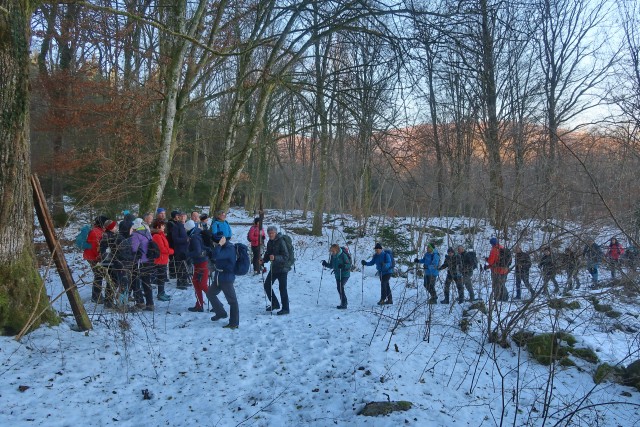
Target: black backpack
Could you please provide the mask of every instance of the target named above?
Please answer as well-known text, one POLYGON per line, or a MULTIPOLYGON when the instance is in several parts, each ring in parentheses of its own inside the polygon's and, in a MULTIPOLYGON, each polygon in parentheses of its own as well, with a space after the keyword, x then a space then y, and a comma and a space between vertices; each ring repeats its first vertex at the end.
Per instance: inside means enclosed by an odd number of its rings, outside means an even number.
POLYGON ((291 237, 288 235, 282 235, 282 238, 286 246, 289 253, 289 256, 288 261, 285 266, 289 268, 295 263, 295 260, 294 249, 291 237))
POLYGON ((500 248, 499 249, 499 257, 497 262, 497 266, 501 268, 509 268, 512 262, 512 256, 510 248, 502 247, 500 248))
POLYGON ((116 259, 126 265, 133 263, 135 259, 135 255, 132 248, 132 240, 131 236, 126 238, 121 238, 117 243, 117 247, 115 255, 116 259))
POLYGON ((158 245, 153 239, 149 239, 149 241, 146 255, 149 261, 154 261, 161 256, 161 254, 160 249, 158 245))
POLYGON ((466 255, 463 261, 467 266, 472 267, 474 270, 478 268, 478 262, 477 255, 475 251, 466 251, 465 255, 466 255))

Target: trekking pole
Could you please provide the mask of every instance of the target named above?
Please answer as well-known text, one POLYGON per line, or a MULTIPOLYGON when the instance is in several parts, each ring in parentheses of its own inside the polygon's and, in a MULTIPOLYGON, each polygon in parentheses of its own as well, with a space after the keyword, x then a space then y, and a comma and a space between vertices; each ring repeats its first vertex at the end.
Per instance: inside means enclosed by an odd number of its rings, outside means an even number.
POLYGON ((361 278, 361 305, 364 305, 363 293, 364 285, 364 266, 362 267, 361 278))
POLYGON ((321 272, 321 275, 318 292, 317 299, 317 303, 315 304, 319 305, 319 299, 321 287, 322 282, 323 278, 323 275, 325 268, 323 265, 321 272))

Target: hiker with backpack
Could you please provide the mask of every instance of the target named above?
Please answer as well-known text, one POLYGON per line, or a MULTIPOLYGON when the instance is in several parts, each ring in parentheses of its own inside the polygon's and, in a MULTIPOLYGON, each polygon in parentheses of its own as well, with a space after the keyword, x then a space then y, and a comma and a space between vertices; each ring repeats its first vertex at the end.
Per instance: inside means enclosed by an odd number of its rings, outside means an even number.
POLYGON ((491 249, 489 257, 485 258, 487 263, 484 267, 485 271, 490 269, 491 273, 492 291, 495 301, 508 301, 508 292, 506 286, 506 282, 510 264, 512 260, 510 252, 508 249, 499 244, 497 237, 491 237, 489 241, 491 246, 491 249))
POLYGON ((124 210, 123 213, 124 216, 122 222, 121 220, 118 226, 118 232, 123 238, 127 238, 131 236, 133 222, 136 218, 134 214, 131 214, 128 210, 124 210))
POLYGON ((227 213, 223 210, 217 210, 215 217, 216 218, 212 225, 211 229, 213 235, 217 234, 218 232, 222 232, 226 239, 227 240, 231 240, 232 236, 232 232, 231 228, 229 224, 226 220, 227 213))
POLYGON ((392 294, 389 282, 393 273, 393 260, 392 256, 389 252, 385 251, 380 243, 376 243, 374 248, 375 253, 370 261, 361 260, 362 267, 375 265, 380 278, 381 292, 381 296, 378 305, 389 305, 393 304, 392 294))
POLYGON ((211 255, 211 257, 215 265, 215 270, 212 285, 208 288, 207 296, 212 305, 212 309, 215 314, 210 320, 215 321, 227 318, 228 315, 219 299, 217 295, 222 291, 229 305, 230 312, 229 321, 223 328, 233 329, 237 329, 239 325, 239 305, 234 286, 237 255, 235 246, 231 242, 227 241, 222 232, 219 232, 212 237, 214 245, 211 255))
POLYGON ((93 226, 87 234, 85 248, 83 252, 83 259, 87 260, 93 273, 91 302, 98 304, 103 303, 102 290, 102 283, 104 278, 103 273, 103 269, 100 263, 100 242, 103 236, 105 223, 109 219, 104 216, 99 216, 95 218, 93 226))
POLYGON ((154 259, 147 257, 150 244, 153 240, 150 232, 142 218, 136 218, 133 223, 132 229, 131 242, 132 250, 135 255, 136 261, 134 265, 133 276, 133 291, 136 304, 136 308, 148 311, 154 311, 154 306, 153 295, 151 286, 154 267, 154 259))
POLYGON ((548 286, 549 281, 553 282, 554 286, 554 293, 559 293, 559 286, 556 277, 558 267, 557 262, 554 255, 553 255, 550 247, 547 246, 542 249, 542 256, 540 260, 538 265, 540 269, 543 283, 542 288, 544 294, 548 296, 549 295, 548 286))
POLYGON ((120 237, 115 231, 117 225, 116 221, 106 220, 104 231, 100 243, 100 251, 101 265, 107 272, 104 303, 104 308, 115 308, 115 302, 116 289, 120 287, 121 281, 120 276, 121 268, 120 264, 116 258, 118 238, 120 237))
POLYGON ((329 262, 323 260, 322 263, 323 268, 332 268, 335 277, 337 289, 340 297, 340 305, 337 306, 337 309, 347 309, 347 305, 348 303, 345 291, 345 286, 350 276, 350 272, 352 264, 351 258, 347 250, 342 248, 337 244, 332 244, 330 248, 330 255, 329 262))
POLYGON ((271 263, 271 267, 264 283, 264 290, 271 304, 265 309, 269 312, 280 309, 276 315, 286 315, 290 313, 290 309, 287 286, 287 277, 294 260, 293 253, 288 250, 290 246, 285 240, 285 236, 277 232, 276 226, 268 226, 267 231, 269 238, 264 256, 261 260, 261 264, 271 263), (273 290, 273 283, 278 280, 281 303, 281 305, 273 290))
POLYGON ((516 300, 520 300, 522 296, 521 293, 521 285, 523 282, 530 294, 530 298, 534 298, 535 292, 530 283, 529 277, 530 275, 530 269, 532 264, 530 256, 528 252, 523 251, 520 245, 516 245, 514 249, 515 255, 515 272, 516 300))
POLYGON ((585 258, 586 262, 586 266, 588 271, 591 276, 592 280, 592 289, 598 287, 599 266, 602 260, 603 254, 599 244, 597 244, 594 239, 590 239, 590 240, 585 246, 582 253, 585 258))
POLYGON ((463 285, 466 289, 469 295, 469 300, 471 301, 475 300, 474 290, 473 289, 472 280, 473 270, 477 268, 478 264, 477 256, 475 252, 471 250, 469 251, 465 250, 464 246, 460 245, 457 247, 457 251, 461 259, 461 268, 462 278, 461 280, 463 285))
POLYGON ((153 283, 157 284, 157 299, 160 301, 168 301, 172 298, 165 293, 165 286, 168 280, 167 267, 169 260, 169 256, 173 254, 174 250, 170 248, 165 233, 166 224, 165 220, 155 219, 152 225, 152 239, 158 246, 160 251, 160 255, 154 262, 153 283))
POLYGON ((260 257, 260 248, 264 245, 264 241, 266 236, 264 230, 260 226, 260 218, 256 216, 248 233, 247 238, 250 243, 251 248, 252 252, 252 263, 253 267, 254 275, 261 274, 260 257))
POLYGON ((609 245, 607 249, 606 258, 608 264, 612 279, 616 279, 616 271, 620 269, 620 262, 621 258, 624 254, 624 249, 620 243, 618 242, 616 237, 612 237, 609 245))
POLYGON ((579 256, 571 247, 567 247, 562 255, 561 260, 561 265, 564 269, 567 276, 567 280, 565 290, 568 291, 573 289, 574 280, 576 284, 575 288, 579 289, 581 285, 579 275, 580 260, 579 256))
MULTIPOLYGON (((436 280, 439 274, 439 270, 438 269, 440 256, 433 245, 432 243, 427 244, 427 249, 424 255, 421 259, 415 258, 414 263, 422 263, 424 267, 424 287, 430 295, 430 299, 426 302, 430 304, 437 304, 437 294, 435 286, 436 280)), ((448 303, 448 295, 445 293, 445 299, 441 303, 448 303)))
POLYGON ((187 311, 196 312, 204 312, 204 299, 203 295, 207 293, 208 289, 208 278, 209 274, 208 265, 208 254, 202 240, 201 231, 196 225, 193 219, 185 222, 184 228, 188 236, 188 248, 187 257, 192 262, 194 267, 192 279, 192 282, 196 298, 196 303, 194 307, 189 307, 187 311))
POLYGON ((449 247, 443 263, 438 270, 447 270, 447 274, 444 285, 444 299, 439 302, 448 305, 450 301, 450 291, 451 283, 455 282, 458 294, 457 302, 461 305, 464 301, 464 288, 462 282, 462 259, 460 255, 454 251, 453 247, 449 247))

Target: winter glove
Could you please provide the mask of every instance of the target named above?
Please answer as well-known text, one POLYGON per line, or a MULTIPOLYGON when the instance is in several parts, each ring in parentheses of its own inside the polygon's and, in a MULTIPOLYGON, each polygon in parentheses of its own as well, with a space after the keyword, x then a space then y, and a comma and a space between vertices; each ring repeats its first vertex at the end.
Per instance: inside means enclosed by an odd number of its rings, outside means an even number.
POLYGON ((418 263, 421 261, 417 258, 415 258, 414 261, 414 263, 418 263))
POLYGON ((365 260, 361 260, 361 265, 364 266, 365 266, 366 262, 365 260))
POLYGON ((322 265, 323 267, 327 267, 330 265, 324 260, 322 260, 322 265))

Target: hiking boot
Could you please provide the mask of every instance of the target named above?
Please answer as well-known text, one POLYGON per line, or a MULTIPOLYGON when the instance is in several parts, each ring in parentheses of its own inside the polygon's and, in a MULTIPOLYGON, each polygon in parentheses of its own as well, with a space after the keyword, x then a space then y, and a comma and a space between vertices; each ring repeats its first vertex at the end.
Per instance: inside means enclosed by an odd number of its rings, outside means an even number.
POLYGON ((393 305, 393 301, 392 298, 388 298, 385 302, 385 305, 393 305))
POLYGON ((226 313, 222 314, 217 314, 210 319, 213 321, 217 321, 221 319, 227 318, 228 316, 228 314, 226 313))
POLYGON ((277 315, 288 315, 290 313, 289 310, 283 309, 279 311, 278 310, 277 315))
POLYGON ((380 306, 385 305, 385 300, 382 299, 376 304, 380 306))
POLYGON ((346 304, 342 304, 335 307, 338 309, 347 309, 347 305, 346 304))
POLYGON ((437 304, 437 302, 438 302, 436 297, 434 297, 430 298, 427 302, 429 304, 437 304))
POLYGON ((152 304, 150 304, 145 306, 144 311, 154 311, 154 305, 152 304))
POLYGON ((458 304, 463 304, 464 302, 464 298, 458 298, 457 301, 458 304))
POLYGON ((158 295, 157 298, 159 301, 164 301, 162 302, 170 301, 171 299, 171 297, 165 293, 162 293, 158 295))
POLYGON ((146 304, 144 303, 137 303, 136 302, 135 307, 138 309, 142 310, 146 308, 146 304))
POLYGON ((267 306, 266 309, 267 312, 278 310, 280 309, 280 306, 278 305, 274 305, 273 307, 271 306, 267 306))
POLYGON ((193 312, 204 312, 203 307, 196 306, 194 307, 190 307, 189 306, 188 311, 193 312))
POLYGON ((230 329, 238 329, 239 327, 240 326, 236 325, 227 324, 223 326, 223 328, 230 329))
POLYGON ((448 298, 446 298, 442 300, 439 302, 442 304, 449 304, 450 302, 448 298))

